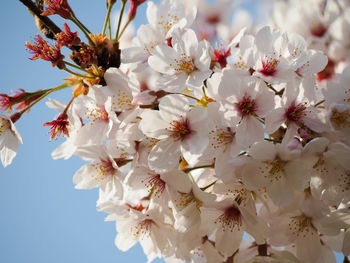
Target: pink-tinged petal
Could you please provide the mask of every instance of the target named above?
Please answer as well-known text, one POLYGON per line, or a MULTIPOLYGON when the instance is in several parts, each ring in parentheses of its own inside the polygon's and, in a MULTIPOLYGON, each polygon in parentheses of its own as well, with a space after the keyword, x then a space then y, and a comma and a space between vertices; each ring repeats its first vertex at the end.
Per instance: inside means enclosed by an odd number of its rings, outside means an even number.
POLYGON ((77 146, 73 144, 71 140, 67 140, 64 142, 57 148, 51 153, 51 157, 55 160, 63 158, 66 160, 70 158, 75 152, 77 150, 77 146))
POLYGON ((246 165, 244 167, 241 174, 242 176, 242 180, 246 188, 253 191, 261 188, 266 186, 269 182, 268 177, 268 171, 265 167, 263 163, 261 162, 251 161, 253 162, 250 162, 246 165))
POLYGON ((215 207, 216 205, 215 199, 216 201, 216 195, 206 192, 201 190, 195 182, 192 185, 192 191, 195 197, 202 202, 203 206, 210 207, 215 207))
POLYGON ((162 98, 159 105, 159 111, 162 118, 169 123, 175 120, 179 120, 187 115, 187 111, 189 107, 189 102, 187 98, 185 96, 176 94, 178 95, 168 95, 162 98))
POLYGON ((159 9, 157 5, 153 2, 152 1, 148 1, 147 4, 147 8, 146 13, 147 19, 149 23, 150 24, 155 28, 157 28, 158 24, 156 23, 158 23, 157 18, 158 20, 158 13, 159 9))
POLYGON ((349 170, 350 170, 350 147, 340 142, 336 142, 329 145, 327 152, 324 153, 324 157, 336 163, 339 163, 344 169, 349 170))
POLYGON ((210 70, 204 71, 206 72, 196 70, 198 71, 193 71, 188 77, 186 84, 191 87, 196 88, 200 88, 203 84, 204 80, 205 80, 210 77, 211 73, 211 71, 210 70))
POLYGON ((308 75, 314 74, 320 72, 325 68, 328 63, 328 57, 323 54, 322 52, 318 51, 310 50, 311 54, 312 53, 307 64, 308 66, 303 66, 300 73, 303 74, 310 74, 308 75))
POLYGON ((275 146, 273 143, 265 141, 261 141, 261 142, 254 143, 251 148, 248 152, 248 154, 252 157, 257 160, 264 161, 274 160, 277 154, 277 151, 275 146))
POLYGON ((75 184, 75 188, 78 189, 87 189, 89 190, 94 188, 98 186, 98 181, 92 176, 90 176, 90 168, 89 164, 83 166, 74 174, 73 179, 73 183, 75 184))
POLYGON ((162 139, 166 138, 168 136, 168 132, 165 129, 169 127, 169 122, 164 120, 160 112, 159 111, 155 111, 147 110, 142 113, 140 117, 142 118, 140 122, 139 127, 142 132, 149 137, 153 138, 162 139))
POLYGON ((152 53, 153 55, 148 58, 148 62, 152 69, 153 69, 158 72, 165 74, 171 75, 176 73, 174 68, 175 64, 174 59, 178 59, 178 55, 174 49, 166 45, 160 45, 156 47, 152 53))
POLYGON ((255 42, 256 45, 259 50, 260 51, 265 54, 269 53, 269 52, 273 46, 273 41, 275 40, 273 36, 272 28, 268 26, 265 26, 258 31, 256 35, 255 42))
POLYGON ((284 122, 286 120, 285 115, 285 109, 283 108, 279 108, 277 109, 272 111, 266 116, 265 117, 265 127, 266 125, 265 132, 269 134, 270 134, 276 131, 284 122))
POLYGON ((173 170, 173 171, 165 173, 160 175, 161 179, 166 182, 169 186, 182 193, 189 193, 191 190, 192 186, 192 182, 187 174, 179 170, 173 170))
MULTIPOLYGON (((294 195, 293 196, 293 191, 291 187, 288 183, 284 175, 283 174, 279 175, 281 176, 278 180, 275 180, 267 186, 267 192, 270 197, 274 203, 275 205, 280 206, 289 204, 293 199, 294 195)), ((277 176, 279 176, 278 175, 274 175, 277 176)))
POLYGON ((13 160, 17 153, 19 147, 19 143, 16 145, 12 145, 12 148, 6 147, 8 146, 2 148, 1 153, 1 161, 3 165, 5 168, 12 163, 13 160))
POLYGON ((217 177, 223 181, 225 183, 229 183, 233 181, 233 180, 237 180, 235 176, 234 175, 235 169, 233 169, 236 167, 229 162, 232 160, 232 156, 230 155, 226 152, 226 153, 218 155, 215 161, 215 167, 216 177, 217 177))
POLYGON ((117 176, 113 176, 112 180, 106 182, 101 184, 99 196, 100 196, 99 200, 100 202, 106 200, 121 200, 123 196, 123 186, 121 182, 121 179, 117 176))
POLYGON ((198 46, 198 51, 196 51, 195 60, 194 58, 194 63, 197 69, 198 69, 201 71, 208 71, 211 63, 211 58, 210 58, 208 50, 209 50, 209 43, 206 41, 201 41, 198 46))
POLYGON ((219 225, 216 233, 215 242, 215 248, 225 256, 229 257, 230 256, 238 249, 243 237, 243 229, 237 230, 236 228, 234 231, 230 231, 230 229, 224 229, 223 230, 224 226, 219 225))
POLYGON ((305 165, 300 161, 289 161, 285 166, 284 168, 286 176, 288 181, 294 189, 302 191, 309 186, 310 176, 311 176, 309 171, 305 165))
POLYGON ((178 53, 184 53, 188 56, 193 56, 196 52, 198 48, 198 42, 196 34, 193 30, 189 29, 185 29, 184 31, 180 30, 175 31, 173 35, 173 40, 172 40, 174 48, 178 53))
POLYGON ((149 155, 149 159, 148 161, 149 167, 159 173, 164 173, 176 168, 179 164, 180 156, 180 142, 176 142, 171 140, 164 140, 159 142, 152 148, 152 149, 149 155))
POLYGON ((260 80, 258 80, 255 88, 259 90, 259 91, 255 98, 256 100, 257 105, 256 114, 260 117, 265 117, 267 113, 268 113, 275 108, 274 93, 268 89, 268 88, 264 82, 260 80))
MULTIPOLYGON (((304 262, 323 262, 321 258, 319 258, 320 254, 322 253, 322 249, 323 249, 318 235, 315 233, 311 234, 310 232, 310 234, 302 235, 299 236, 296 241, 296 251, 297 257, 303 261, 304 262)), ((323 247, 327 250, 329 248, 323 247)), ((328 262, 331 263, 332 261, 328 262)))
POLYGON ((174 75, 166 75, 160 76, 157 80, 156 85, 158 86, 159 90, 162 90, 173 93, 179 93, 184 91, 186 87, 186 82, 188 78, 188 76, 186 72, 181 72, 180 74, 174 75))
POLYGON ((147 59, 149 55, 145 50, 143 47, 129 47, 131 48, 126 48, 121 51, 121 59, 122 63, 133 63, 147 60, 147 59))
POLYGON ((243 220, 242 220, 245 225, 245 231, 251 235, 255 240, 257 244, 264 244, 266 241, 268 234, 268 229, 269 231, 267 224, 260 218, 255 215, 256 211, 250 211, 244 207, 240 207, 240 211, 242 215, 243 220))
POLYGON ((297 135, 298 128, 300 128, 296 125, 298 124, 293 123, 289 123, 288 128, 287 126, 287 130, 284 137, 282 141, 282 144, 285 145, 289 143, 294 137, 295 136, 297 135))
POLYGON ((132 247, 138 242, 138 239, 134 237, 128 232, 124 231, 126 232, 119 232, 116 237, 115 240, 115 244, 118 249, 124 252, 129 250, 132 247))
POLYGON ((257 141, 262 141, 264 138, 264 129, 262 125, 256 118, 252 117, 247 117, 249 118, 244 118, 242 119, 240 124, 237 125, 236 130, 236 142, 244 147, 246 147, 257 141))
POLYGON ((221 98, 225 99, 233 95, 236 97, 240 88, 241 79, 237 74, 238 71, 233 69, 227 69, 225 68, 222 72, 222 74, 218 75, 215 79, 215 81, 220 81, 218 87, 218 94, 219 94, 221 98))

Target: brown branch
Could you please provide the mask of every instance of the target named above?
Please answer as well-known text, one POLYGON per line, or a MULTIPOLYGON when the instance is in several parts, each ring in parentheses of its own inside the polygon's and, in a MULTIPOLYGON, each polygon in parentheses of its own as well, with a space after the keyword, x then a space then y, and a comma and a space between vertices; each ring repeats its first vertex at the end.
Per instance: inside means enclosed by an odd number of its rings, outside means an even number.
POLYGON ((30 0, 18 0, 21 2, 35 15, 39 18, 42 23, 53 32, 54 35, 61 32, 61 30, 52 20, 45 16, 43 16, 41 15, 42 11, 37 7, 35 3, 34 3, 30 0))

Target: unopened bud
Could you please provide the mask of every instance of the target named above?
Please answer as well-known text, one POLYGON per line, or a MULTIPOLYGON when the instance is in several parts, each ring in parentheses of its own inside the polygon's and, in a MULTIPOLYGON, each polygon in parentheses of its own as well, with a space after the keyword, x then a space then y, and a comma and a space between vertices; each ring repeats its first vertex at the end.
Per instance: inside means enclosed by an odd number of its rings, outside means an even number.
POLYGON ((130 4, 129 13, 128 11, 128 16, 129 20, 133 20, 135 18, 138 6, 145 2, 147 0, 129 0, 130 4))

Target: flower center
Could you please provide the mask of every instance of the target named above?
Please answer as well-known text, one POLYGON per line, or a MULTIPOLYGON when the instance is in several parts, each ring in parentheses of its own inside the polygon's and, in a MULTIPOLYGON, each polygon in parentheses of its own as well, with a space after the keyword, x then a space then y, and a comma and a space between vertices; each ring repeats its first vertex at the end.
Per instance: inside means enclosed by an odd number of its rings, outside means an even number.
POLYGON ((100 162, 96 162, 91 164, 92 168, 96 171, 93 173, 93 177, 98 181, 102 181, 107 178, 114 175, 114 174, 116 170, 113 166, 112 162, 109 160, 101 160, 100 162))
POLYGON ((243 117, 245 116, 254 115, 254 114, 257 109, 256 103, 254 99, 247 95, 244 95, 242 99, 237 103, 236 104, 236 108, 241 116, 243 117))
POLYGON ((191 56, 186 56, 188 55, 184 54, 185 53, 181 54, 181 58, 180 59, 176 59, 174 60, 176 64, 175 71, 179 73, 184 72, 188 73, 186 74, 190 74, 195 70, 195 66, 193 60, 191 56))
POLYGON ((154 175, 150 174, 150 178, 149 176, 146 180, 142 180, 141 183, 143 183, 150 193, 151 195, 155 194, 154 195, 159 198, 161 196, 165 189, 166 185, 165 181, 163 181, 160 177, 160 175, 154 175))
POLYGON ((224 147, 234 141, 235 134, 231 129, 230 127, 224 127, 226 128, 220 127, 216 127, 215 129, 210 131, 209 134, 212 140, 212 142, 211 144, 214 149, 217 149, 221 147, 224 147))
POLYGON ((335 129, 339 129, 350 128, 350 112, 348 111, 338 111, 335 109, 333 109, 330 119, 332 125, 335 129))
POLYGON ((166 17, 162 16, 160 16, 160 21, 158 21, 158 25, 163 29, 165 34, 176 24, 179 20, 178 16, 168 13, 166 17))
POLYGON ((276 69, 280 61, 274 58, 275 59, 268 59, 264 61, 262 61, 262 69, 258 70, 261 73, 266 76, 274 76, 275 73, 277 69, 276 69))
POLYGON ((215 221, 215 224, 220 223, 222 226, 224 232, 227 230, 233 232, 233 230, 237 225, 237 229, 240 230, 241 225, 242 227, 241 213, 239 209, 235 206, 231 206, 231 207, 226 208, 223 214, 218 217, 215 221))
POLYGON ((312 219, 304 215, 300 215, 300 216, 291 217, 291 219, 288 225, 289 226, 289 230, 293 233, 292 234, 298 237, 300 236, 305 237, 309 234, 313 235, 315 231, 311 221, 312 219))
POLYGON ((0 116, 0 136, 8 130, 12 129, 11 128, 11 124, 10 121, 4 118, 1 118, 0 116))
POLYGON ((187 136, 191 134, 191 131, 188 119, 187 118, 185 119, 182 118, 181 120, 176 120, 171 122, 170 125, 171 126, 169 130, 172 133, 169 135, 175 139, 175 141, 181 140, 182 142, 187 136))
POLYGON ((92 122, 94 122, 100 120, 107 122, 108 122, 109 118, 108 114, 103 105, 101 108, 100 106, 96 104, 95 107, 94 107, 90 109, 88 114, 87 119, 92 120, 92 122))
POLYGON ((140 237, 141 235, 141 239, 144 235, 146 235, 150 233, 153 222, 151 219, 146 219, 136 224, 133 228, 132 226, 131 233, 136 237, 140 237))
POLYGON ((294 103, 290 106, 289 106, 285 113, 285 117, 288 121, 295 122, 299 121, 302 118, 306 116, 305 112, 303 111, 306 109, 305 105, 301 103, 296 105, 294 103))

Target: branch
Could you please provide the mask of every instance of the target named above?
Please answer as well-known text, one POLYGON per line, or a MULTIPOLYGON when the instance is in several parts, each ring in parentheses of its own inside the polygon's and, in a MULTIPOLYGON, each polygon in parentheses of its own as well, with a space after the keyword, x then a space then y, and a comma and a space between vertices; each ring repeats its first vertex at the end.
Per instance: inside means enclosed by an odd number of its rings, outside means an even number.
POLYGON ((46 16, 43 16, 41 15, 42 11, 30 0, 18 0, 21 2, 35 15, 39 18, 42 23, 48 28, 56 35, 56 34, 61 32, 61 29, 50 19, 46 16))

